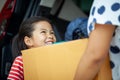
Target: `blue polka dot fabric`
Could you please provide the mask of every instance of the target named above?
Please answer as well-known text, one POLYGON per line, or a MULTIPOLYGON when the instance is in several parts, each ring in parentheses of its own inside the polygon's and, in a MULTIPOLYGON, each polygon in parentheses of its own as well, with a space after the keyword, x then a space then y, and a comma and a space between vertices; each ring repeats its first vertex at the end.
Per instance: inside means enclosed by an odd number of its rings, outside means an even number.
POLYGON ((109 24, 116 25, 116 29, 113 36, 111 43, 110 50, 109 48, 110 57, 110 61, 112 73, 113 80, 120 80, 120 0, 94 0, 93 5, 92 5, 90 13, 87 27, 88 33, 88 34, 93 30, 95 29, 94 25, 95 23, 102 24, 109 24))

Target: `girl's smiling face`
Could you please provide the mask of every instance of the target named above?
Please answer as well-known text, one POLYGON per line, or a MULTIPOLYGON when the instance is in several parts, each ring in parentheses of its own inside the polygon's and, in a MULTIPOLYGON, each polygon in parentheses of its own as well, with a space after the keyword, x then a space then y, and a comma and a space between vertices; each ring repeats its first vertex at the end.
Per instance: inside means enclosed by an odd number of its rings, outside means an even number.
POLYGON ((51 25, 46 21, 41 21, 37 22, 33 24, 34 28, 34 31, 32 33, 32 37, 29 37, 25 36, 24 40, 25 42, 28 47, 28 48, 37 47, 48 45, 53 44, 55 41, 56 43, 56 38, 53 30, 51 25), (26 38, 26 41, 25 40, 26 38), (27 44, 26 42, 27 41, 27 44))

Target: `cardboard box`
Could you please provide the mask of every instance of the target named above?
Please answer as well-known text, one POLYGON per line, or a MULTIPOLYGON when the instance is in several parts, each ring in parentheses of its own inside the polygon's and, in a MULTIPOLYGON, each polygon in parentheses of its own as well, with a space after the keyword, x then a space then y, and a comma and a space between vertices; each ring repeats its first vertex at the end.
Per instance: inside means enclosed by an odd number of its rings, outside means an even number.
MULTIPOLYGON (((89 39, 79 39, 81 40, 77 40, 66 42, 61 43, 57 44, 50 45, 36 48, 28 49, 29 50, 24 50, 22 51, 24 67, 24 76, 25 80, 73 80, 77 67, 78 63, 79 63, 80 59, 82 56, 87 44, 88 40, 89 39)), ((96 80, 110 80, 110 78, 107 79, 103 77, 106 73, 108 76, 109 71, 104 73, 103 73, 105 68, 106 71, 106 66, 103 70, 102 68, 102 73, 100 69, 100 71, 95 79, 96 80), (101 75, 102 74, 103 74, 102 76, 101 75), (99 76, 100 75, 100 78, 99 76)), ((107 69, 109 69, 108 67, 107 69)), ((109 65, 108 66, 109 68, 109 65)))

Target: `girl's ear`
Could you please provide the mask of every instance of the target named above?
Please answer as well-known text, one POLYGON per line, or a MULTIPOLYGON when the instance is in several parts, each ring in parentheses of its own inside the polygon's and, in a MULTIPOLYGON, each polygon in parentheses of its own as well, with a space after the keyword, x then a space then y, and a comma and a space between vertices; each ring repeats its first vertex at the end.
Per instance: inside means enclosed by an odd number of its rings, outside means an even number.
POLYGON ((25 43, 28 47, 29 48, 33 46, 32 39, 30 37, 26 36, 25 35, 24 40, 25 43))

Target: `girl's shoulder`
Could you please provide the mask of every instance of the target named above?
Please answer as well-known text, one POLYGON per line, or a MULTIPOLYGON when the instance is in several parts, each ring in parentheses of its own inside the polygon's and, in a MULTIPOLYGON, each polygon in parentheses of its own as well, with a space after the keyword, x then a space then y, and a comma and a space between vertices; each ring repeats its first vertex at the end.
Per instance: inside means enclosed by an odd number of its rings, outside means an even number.
POLYGON ((22 63, 22 56, 17 56, 15 59, 15 61, 21 61, 22 63))
POLYGON ((18 56, 15 58, 22 58, 22 56, 18 56))

